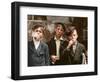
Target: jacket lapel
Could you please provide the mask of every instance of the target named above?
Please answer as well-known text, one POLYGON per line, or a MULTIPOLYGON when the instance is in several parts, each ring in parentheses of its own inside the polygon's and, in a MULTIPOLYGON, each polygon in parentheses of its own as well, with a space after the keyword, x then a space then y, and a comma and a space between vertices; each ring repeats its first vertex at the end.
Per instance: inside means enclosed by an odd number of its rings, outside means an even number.
POLYGON ((35 42, 31 41, 30 46, 31 50, 34 51, 35 49, 34 43, 35 42))
POLYGON ((33 40, 31 43, 31 48, 30 46, 31 50, 36 54, 34 55, 40 56, 41 46, 42 46, 41 41, 37 49, 35 49, 35 46, 33 40))
POLYGON ((42 43, 40 41, 40 43, 36 51, 37 51, 37 55, 40 56, 40 54, 42 47, 42 43))
POLYGON ((51 48, 53 48, 53 52, 55 52, 55 53, 52 53, 56 55, 56 41, 55 41, 53 37, 52 41, 52 44, 50 44, 54 47, 51 48))
POLYGON ((77 42, 75 53, 76 56, 79 51, 79 43, 77 42))
POLYGON ((75 53, 73 51, 73 47, 71 46, 70 50, 71 48, 71 56, 74 57, 75 55, 75 53))

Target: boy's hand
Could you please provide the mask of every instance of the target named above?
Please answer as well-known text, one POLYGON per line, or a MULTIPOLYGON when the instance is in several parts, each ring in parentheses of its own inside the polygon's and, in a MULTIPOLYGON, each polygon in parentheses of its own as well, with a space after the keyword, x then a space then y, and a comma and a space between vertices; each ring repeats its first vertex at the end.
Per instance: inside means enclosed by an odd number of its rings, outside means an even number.
POLYGON ((59 60, 59 57, 55 55, 53 55, 52 54, 51 59, 54 64, 56 61, 57 60, 59 60))
POLYGON ((68 44, 67 48, 70 48, 74 43, 73 39, 72 41, 71 39, 68 44))

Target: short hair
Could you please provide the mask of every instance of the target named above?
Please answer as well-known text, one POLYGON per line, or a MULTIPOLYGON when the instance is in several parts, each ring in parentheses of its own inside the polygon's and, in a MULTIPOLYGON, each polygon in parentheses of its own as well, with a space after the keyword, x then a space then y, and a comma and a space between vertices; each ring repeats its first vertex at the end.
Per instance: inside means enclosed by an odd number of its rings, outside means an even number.
POLYGON ((74 30, 77 30, 75 26, 73 25, 71 25, 67 27, 65 34, 68 36, 70 36, 72 34, 74 30))
POLYGON ((55 28, 56 28, 60 25, 61 25, 65 33, 66 30, 65 25, 62 23, 58 22, 56 23, 55 24, 55 28))
POLYGON ((35 29, 41 28, 43 35, 44 33, 44 26, 39 24, 36 25, 32 27, 32 31, 37 30, 35 29))

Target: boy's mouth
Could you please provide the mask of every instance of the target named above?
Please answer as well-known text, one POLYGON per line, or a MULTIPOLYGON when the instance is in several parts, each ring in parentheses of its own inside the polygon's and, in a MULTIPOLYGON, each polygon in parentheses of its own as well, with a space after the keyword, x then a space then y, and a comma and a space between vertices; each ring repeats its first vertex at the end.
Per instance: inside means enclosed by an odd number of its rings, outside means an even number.
POLYGON ((34 37, 35 40, 38 38, 34 37))

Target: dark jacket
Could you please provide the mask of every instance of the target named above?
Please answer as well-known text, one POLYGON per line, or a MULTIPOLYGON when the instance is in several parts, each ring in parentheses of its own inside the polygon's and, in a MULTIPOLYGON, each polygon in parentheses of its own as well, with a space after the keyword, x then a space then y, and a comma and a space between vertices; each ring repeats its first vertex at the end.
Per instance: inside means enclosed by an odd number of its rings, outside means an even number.
POLYGON ((83 44, 82 46, 82 44, 78 42, 76 46, 75 54, 74 51, 73 53, 72 47, 69 49, 65 48, 63 54, 63 59, 62 57, 63 60, 61 61, 65 61, 62 63, 66 65, 67 64, 82 64, 82 58, 83 60, 82 56, 83 58, 82 54, 84 53, 86 57, 87 53, 86 55, 86 50, 84 46, 83 44))
MULTIPOLYGON (((53 38, 47 43, 49 48, 49 53, 51 58, 51 55, 56 55, 56 42, 53 37, 53 38)), ((60 60, 57 60, 54 65, 62 65, 62 61, 61 61, 62 60, 62 54, 63 54, 63 51, 65 48, 66 47, 66 41, 62 40, 60 41, 60 49, 59 49, 59 53, 60 53, 60 60)), ((52 61, 51 62, 52 62, 52 61)), ((52 64, 52 63, 51 63, 52 64)))
POLYGON ((50 64, 49 59, 49 53, 47 44, 46 44, 42 42, 40 42, 39 46, 36 51, 33 41, 32 41, 28 43, 28 66, 42 66, 49 65, 50 64))

